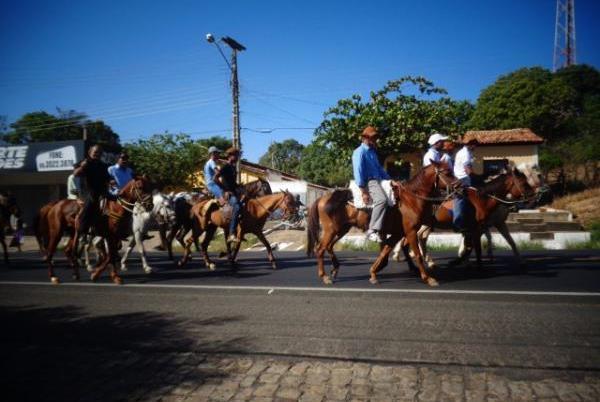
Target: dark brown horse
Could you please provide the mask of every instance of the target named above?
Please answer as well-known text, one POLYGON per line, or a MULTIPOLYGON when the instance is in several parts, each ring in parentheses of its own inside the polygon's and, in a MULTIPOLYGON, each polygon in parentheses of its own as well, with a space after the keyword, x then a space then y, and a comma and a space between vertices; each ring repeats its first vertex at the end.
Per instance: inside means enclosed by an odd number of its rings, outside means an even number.
MULTIPOLYGON (((481 237, 484 227, 490 223, 489 219, 502 203, 529 202, 536 197, 535 190, 530 184, 533 180, 515 168, 510 168, 507 173, 501 174, 479 188, 468 187, 465 191, 470 203, 473 208, 468 208, 466 221, 470 235, 467 241, 467 251, 451 264, 460 263, 467 258, 471 247, 475 249, 477 264, 481 266, 481 237)), ((433 261, 429 262, 426 245, 428 235, 435 228, 452 229, 453 213, 453 199, 441 204, 435 214, 432 223, 423 227, 419 231, 419 241, 422 252, 431 267, 433 266, 433 261)), ((492 222, 504 236, 520 261, 520 256, 505 222, 506 214, 503 219, 492 222)))
MULTIPOLYGON (((179 197, 175 202, 175 208, 176 222, 170 229, 167 235, 161 235, 161 239, 163 236, 168 253, 169 259, 173 261, 172 243, 175 238, 185 249, 185 244, 184 239, 187 234, 192 228, 194 219, 191 210, 193 205, 199 202, 209 200, 208 196, 199 196, 188 202, 184 197, 179 197)), ((249 199, 261 196, 272 194, 272 190, 267 180, 259 179, 245 184, 240 187, 242 195, 249 199)), ((196 250, 200 251, 199 245, 196 240, 196 250)))
MULTIPOLYGON (((269 260, 273 269, 277 268, 270 244, 263 234, 263 229, 267 219, 275 210, 280 209, 284 212, 284 216, 295 213, 297 208, 296 199, 291 193, 285 191, 252 199, 248 199, 241 210, 242 218, 237 230, 237 242, 235 247, 232 251, 228 242, 227 245, 227 254, 230 262, 235 268, 235 262, 244 234, 253 232, 266 248, 269 260)), ((228 236, 230 218, 224 217, 221 209, 215 206, 205 212, 211 215, 208 224, 203 211, 206 200, 192 206, 192 213, 195 219, 195 223, 192 235, 186 242, 186 246, 183 258, 179 263, 181 267, 189 260, 191 243, 205 231, 204 239, 201 244, 201 251, 206 267, 212 270, 216 267, 208 255, 207 248, 218 227, 222 227, 226 240, 228 236)))
MULTIPOLYGON (((404 236, 416 256, 416 261, 422 280, 430 286, 437 286, 437 281, 428 275, 424 266, 422 256, 418 250, 417 231, 421 224, 432 216, 432 198, 442 186, 449 190, 455 186, 457 181, 450 171, 447 164, 434 162, 422 170, 407 183, 394 183, 397 204, 387 209, 383 227, 381 232, 384 239, 389 235, 382 245, 380 253, 370 270, 370 282, 374 284, 378 283, 377 274, 387 263, 389 255, 395 244, 404 236)), ((347 202, 352 198, 350 190, 337 190, 316 200, 311 207, 309 213, 307 235, 307 251, 308 255, 316 254, 319 278, 326 284, 331 284, 338 274, 340 264, 332 248, 352 227, 357 227, 363 231, 367 229, 370 217, 368 212, 356 208, 347 202), (326 250, 331 257, 332 263, 331 277, 327 275, 324 269, 324 254, 326 250), (319 228, 322 233, 319 240, 319 228)))
MULTIPOLYGON (((108 244, 108 252, 104 259, 92 273, 92 280, 96 280, 108 264, 112 264, 111 280, 116 283, 123 283, 117 272, 118 248, 119 242, 128 235, 131 230, 131 208, 135 202, 147 203, 151 196, 149 181, 143 177, 138 177, 127 184, 120 192, 116 201, 108 200, 104 211, 98 211, 95 224, 93 230, 95 234, 106 239, 108 244)), ((79 280, 79 267, 76 252, 78 246, 77 225, 77 217, 82 205, 76 200, 65 199, 43 207, 40 211, 38 230, 45 252, 48 265, 49 276, 52 283, 59 283, 59 279, 54 274, 54 264, 53 257, 59 242, 65 232, 70 230, 71 234, 69 243, 65 248, 65 253, 73 270, 73 279, 79 280)))

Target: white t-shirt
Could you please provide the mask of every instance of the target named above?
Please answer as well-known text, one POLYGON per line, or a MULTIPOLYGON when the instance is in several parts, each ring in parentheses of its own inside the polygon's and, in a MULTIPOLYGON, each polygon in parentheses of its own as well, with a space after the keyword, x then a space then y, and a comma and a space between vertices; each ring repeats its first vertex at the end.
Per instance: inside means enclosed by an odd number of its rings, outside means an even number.
POLYGON ((463 146, 457 153, 455 157, 454 167, 453 172, 454 170, 454 176, 460 179, 468 177, 468 175, 465 169, 467 167, 472 167, 473 158, 471 153, 467 146, 463 146))
POLYGON ((435 148, 431 147, 426 153, 423 158, 423 168, 431 164, 431 161, 439 162, 442 155, 441 152, 437 151, 435 148))
POLYGON ((446 162, 448 165, 450 170, 453 170, 454 164, 452 159, 450 155, 446 153, 445 153, 441 156, 440 161, 442 162, 446 162))

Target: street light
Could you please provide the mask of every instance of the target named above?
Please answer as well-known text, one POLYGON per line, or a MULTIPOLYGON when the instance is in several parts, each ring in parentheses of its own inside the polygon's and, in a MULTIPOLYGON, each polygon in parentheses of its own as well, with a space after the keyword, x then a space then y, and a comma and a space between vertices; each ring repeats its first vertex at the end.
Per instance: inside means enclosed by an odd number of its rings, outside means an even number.
MULTIPOLYGON (((227 45, 232 49, 231 64, 228 60, 219 44, 211 33, 207 33, 206 37, 207 43, 214 43, 228 66, 232 74, 231 79, 233 106, 233 146, 241 151, 240 123, 239 114, 239 87, 237 71, 237 52, 246 50, 245 47, 231 37, 223 37, 219 40, 227 45)), ((240 164, 241 158, 239 158, 236 164, 237 176, 238 183, 240 181, 241 175, 240 164)))

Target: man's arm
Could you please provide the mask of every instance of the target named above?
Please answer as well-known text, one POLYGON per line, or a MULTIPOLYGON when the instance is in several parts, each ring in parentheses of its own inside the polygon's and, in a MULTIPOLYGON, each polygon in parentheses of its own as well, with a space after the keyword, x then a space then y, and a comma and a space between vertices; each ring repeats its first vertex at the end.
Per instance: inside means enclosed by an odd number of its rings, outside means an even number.
POLYGON ((352 158, 353 166, 354 179, 357 185, 361 190, 363 202, 367 205, 370 201, 370 197, 368 191, 367 184, 368 186, 367 180, 363 166, 363 162, 364 152, 358 151, 354 153, 352 158))
POLYGON ((75 177, 85 176, 85 170, 88 162, 86 161, 88 160, 83 160, 79 165, 79 167, 75 169, 73 173, 75 177))

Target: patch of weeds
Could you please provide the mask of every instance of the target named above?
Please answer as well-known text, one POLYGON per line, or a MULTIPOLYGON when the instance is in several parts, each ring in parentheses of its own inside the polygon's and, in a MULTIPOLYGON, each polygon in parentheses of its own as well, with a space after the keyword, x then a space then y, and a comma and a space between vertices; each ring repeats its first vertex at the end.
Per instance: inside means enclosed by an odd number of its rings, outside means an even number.
POLYGON ((357 244, 353 242, 339 242, 335 245, 334 249, 337 251, 359 251, 380 252, 380 247, 377 242, 366 241, 362 244, 357 244))

